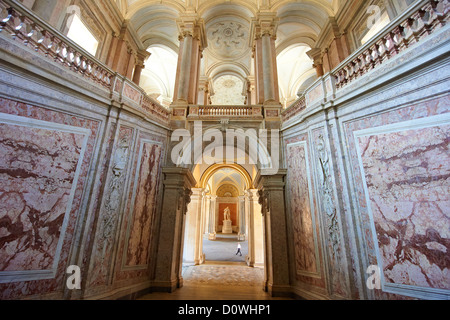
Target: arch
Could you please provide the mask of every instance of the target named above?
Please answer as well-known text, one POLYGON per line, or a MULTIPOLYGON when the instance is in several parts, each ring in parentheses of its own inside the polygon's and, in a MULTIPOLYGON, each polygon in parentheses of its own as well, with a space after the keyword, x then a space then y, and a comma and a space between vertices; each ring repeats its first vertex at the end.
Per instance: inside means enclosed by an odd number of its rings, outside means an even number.
MULTIPOLYGON (((126 20, 133 19, 131 18, 141 10, 145 9, 154 5, 161 5, 163 1, 155 0, 145 0, 143 1, 138 1, 134 2, 131 6, 128 7, 128 11, 125 18, 126 20)), ((166 2, 165 0, 163 6, 176 10, 179 14, 186 11, 186 9, 180 2, 180 1, 171 0, 167 0, 166 2)))
POLYGON ((142 42, 145 48, 149 49, 147 48, 158 46, 164 46, 170 49, 177 55, 178 55, 179 47, 170 39, 164 35, 162 34, 156 34, 154 33, 150 36, 144 36, 142 42))
POLYGON ((334 6, 327 2, 323 0, 303 0, 298 2, 292 3, 291 1, 287 0, 283 0, 281 1, 277 1, 272 5, 270 9, 276 12, 281 11, 286 8, 285 7, 290 5, 297 6, 302 6, 300 5, 313 7, 317 10, 321 11, 328 16, 333 16, 335 15, 334 6))
POLYGON ((289 47, 293 46, 294 45, 303 45, 303 44, 311 48, 315 46, 317 40, 317 36, 313 34, 306 34, 302 35, 294 35, 286 39, 281 43, 277 46, 276 50, 277 56, 280 54, 289 47))
POLYGON ((227 75, 232 75, 236 76, 245 81, 250 74, 250 70, 248 70, 247 66, 243 65, 244 64, 237 62, 218 62, 209 67, 206 72, 206 76, 213 79, 213 81, 222 76, 227 75))
POLYGON ((206 188, 208 182, 211 177, 217 172, 222 169, 232 169, 236 171, 242 175, 244 179, 246 185, 246 189, 253 189, 253 182, 251 177, 249 173, 242 166, 235 164, 217 164, 210 166, 203 174, 197 186, 197 188, 206 188))
POLYGON ((200 16, 207 16, 211 11, 216 9, 222 12, 224 7, 228 6, 228 8, 233 8, 232 10, 239 11, 243 12, 241 6, 247 10, 247 16, 256 16, 258 8, 254 4, 249 1, 241 0, 236 0, 231 3, 225 0, 213 0, 211 1, 205 1, 199 6, 197 11, 200 16), (239 9, 234 9, 234 8, 238 8, 239 9))
MULTIPOLYGON (((187 135, 188 133, 191 138, 184 143, 180 151, 181 157, 177 157, 177 161, 172 160, 177 167, 182 167, 194 169, 195 165, 201 162, 203 155, 204 148, 203 141, 203 135, 207 130, 214 129, 221 130, 223 126, 219 124, 206 127, 207 128, 202 128, 201 135, 192 134, 184 130, 180 130, 187 135), (192 159, 192 154, 200 156, 197 158, 192 159)), ((257 154, 253 155, 257 158, 250 158, 253 154, 249 154, 245 148, 247 144, 243 146, 238 144, 234 146, 235 150, 242 150, 249 158, 251 166, 257 164, 259 165, 258 169, 271 170, 274 165, 272 157, 266 145, 262 142, 260 138, 256 136, 255 137, 251 136, 249 143, 258 147, 257 154)), ((236 130, 247 130, 244 128, 230 125, 227 129, 236 130)), ((222 161, 225 162, 227 161, 225 152, 222 161)), ((223 146, 226 147, 226 140, 223 140, 223 146)))
POLYGON ((220 197, 226 197, 226 195, 228 192, 232 194, 231 195, 230 197, 237 198, 240 194, 239 190, 234 184, 228 183, 224 183, 219 187, 218 187, 216 191, 216 195, 220 197))

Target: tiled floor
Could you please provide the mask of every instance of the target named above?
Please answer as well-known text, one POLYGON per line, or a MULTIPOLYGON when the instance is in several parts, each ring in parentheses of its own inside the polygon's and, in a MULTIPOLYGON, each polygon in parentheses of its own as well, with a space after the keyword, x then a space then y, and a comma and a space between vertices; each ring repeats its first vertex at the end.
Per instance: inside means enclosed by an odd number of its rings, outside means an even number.
POLYGON ((276 300, 281 300, 278 298, 271 298, 268 294, 263 291, 264 272, 264 268, 249 268, 245 262, 248 251, 248 242, 244 241, 238 241, 237 235, 226 235, 218 234, 216 241, 210 241, 206 238, 203 244, 203 249, 206 259, 206 263, 199 266, 183 266, 183 272, 184 286, 171 294, 167 293, 154 293, 144 296, 139 300, 276 300), (242 256, 236 255, 238 242, 242 244, 242 256))
POLYGON ((262 290, 262 285, 264 277, 263 269, 259 268, 248 268, 244 263, 222 262, 211 262, 200 266, 195 266, 187 267, 183 273, 184 287, 171 294, 167 293, 154 293, 144 296, 139 300, 280 300, 280 298, 272 298, 262 290))
POLYGON ((246 256, 248 253, 248 243, 245 241, 238 241, 236 235, 226 235, 218 234, 216 241, 210 241, 206 238, 203 243, 203 252, 206 258, 206 263, 199 266, 183 266, 183 273, 184 286, 173 293, 154 293, 144 296, 139 300, 276 300, 280 298, 271 298, 268 294, 263 291, 264 273, 264 268, 249 268, 245 262, 246 256), (236 254, 238 242, 242 244, 242 256, 236 254))

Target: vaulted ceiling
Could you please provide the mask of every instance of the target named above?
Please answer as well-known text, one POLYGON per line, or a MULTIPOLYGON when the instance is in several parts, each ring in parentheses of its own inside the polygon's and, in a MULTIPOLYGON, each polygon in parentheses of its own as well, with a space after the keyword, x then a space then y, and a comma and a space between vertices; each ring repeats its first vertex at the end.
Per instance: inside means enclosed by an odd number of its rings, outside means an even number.
MULTIPOLYGON (((312 62, 304 52, 313 47, 329 17, 334 16, 338 10, 341 0, 301 0, 295 1, 279 0, 165 0, 115 0, 125 19, 130 21, 142 43, 148 48, 156 47, 168 49, 169 55, 177 54, 179 46, 177 20, 183 13, 195 13, 205 20, 208 46, 204 53, 202 76, 206 79, 211 79, 214 84, 218 78, 225 76, 233 76, 241 79, 244 86, 248 77, 252 75, 252 51, 250 47, 250 28, 252 20, 260 12, 276 12, 279 19, 276 46, 280 77, 284 79, 280 83, 280 91, 281 99, 286 103, 295 98, 298 90, 313 75, 312 62)), ((172 95, 168 92, 174 84, 166 83, 171 76, 161 74, 161 79, 157 79, 159 71, 153 74, 147 80, 148 88, 163 87, 168 90, 159 93, 166 99, 170 99, 172 95)), ((167 58, 162 63, 153 57, 148 70, 154 70, 153 66, 159 66, 167 62, 167 58)))

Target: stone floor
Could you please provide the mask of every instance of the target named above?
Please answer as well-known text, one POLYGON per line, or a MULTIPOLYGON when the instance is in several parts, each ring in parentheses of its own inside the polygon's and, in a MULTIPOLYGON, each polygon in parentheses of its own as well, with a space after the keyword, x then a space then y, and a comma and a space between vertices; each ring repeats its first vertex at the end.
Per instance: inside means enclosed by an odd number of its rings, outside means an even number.
POLYGON ((283 298, 272 298, 262 290, 264 275, 263 268, 250 268, 243 263, 229 262, 208 262, 199 266, 192 266, 185 268, 183 274, 184 286, 173 293, 154 293, 144 296, 139 300, 291 300, 283 298))
POLYGON ((279 298, 271 298, 268 294, 263 291, 264 272, 264 268, 249 268, 245 262, 248 251, 248 241, 238 241, 236 234, 230 235, 217 234, 216 241, 211 241, 205 238, 203 244, 203 250, 206 260, 205 264, 198 266, 183 266, 183 272, 184 286, 173 293, 154 293, 144 296, 139 300, 287 300, 279 298), (238 242, 242 244, 242 256, 236 255, 238 242))
POLYGON ((248 241, 238 241, 237 234, 228 235, 220 233, 216 235, 216 240, 212 241, 207 238, 204 238, 203 245, 203 252, 205 256, 206 261, 215 261, 238 262, 245 262, 248 251, 248 241), (236 255, 238 242, 240 243, 242 248, 242 255, 236 255))

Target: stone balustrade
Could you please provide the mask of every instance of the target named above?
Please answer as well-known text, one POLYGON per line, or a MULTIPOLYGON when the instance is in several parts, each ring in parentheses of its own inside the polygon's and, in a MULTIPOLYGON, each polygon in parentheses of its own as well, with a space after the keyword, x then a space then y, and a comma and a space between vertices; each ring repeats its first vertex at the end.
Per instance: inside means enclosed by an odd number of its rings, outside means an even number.
POLYGON ((450 5, 448 0, 424 0, 418 2, 390 23, 373 39, 354 52, 337 67, 329 73, 320 78, 305 91, 305 94, 283 111, 282 116, 283 122, 287 122, 313 105, 320 101, 324 102, 334 98, 333 96, 356 80, 376 69, 415 44, 422 41, 436 30, 446 25, 450 5))
POLYGON ((254 118, 263 118, 263 106, 224 106, 211 105, 207 106, 189 106, 189 117, 208 118, 220 118, 224 117, 233 118, 247 118, 245 119, 254 118))
POLYGON ((129 109, 142 113, 144 117, 165 126, 169 124, 170 111, 148 96, 141 88, 125 77, 112 70, 78 45, 36 15, 17 1, 7 0, 0 0, 0 34, 9 35, 15 40, 32 49, 37 53, 76 73, 108 90, 113 100, 124 102, 129 105, 129 109))
POLYGON ((306 104, 306 98, 303 96, 282 112, 282 119, 283 121, 287 121, 293 117, 295 115, 306 109, 307 105, 306 104))
POLYGON ((21 41, 24 45, 32 48, 37 52, 84 76, 109 89, 112 87, 112 80, 114 76, 114 72, 76 44, 47 23, 43 21, 26 8, 14 1, 4 0, 0 0, 0 32, 10 34, 12 38, 21 41))
POLYGON ((367 43, 345 60, 341 65, 332 72, 336 79, 336 89, 342 88, 358 78, 392 58, 412 45, 420 41, 431 33, 436 29, 446 24, 446 16, 449 10, 449 5, 448 0, 429 0, 423 1, 412 7, 403 14, 393 21, 380 33, 378 37, 367 43))

